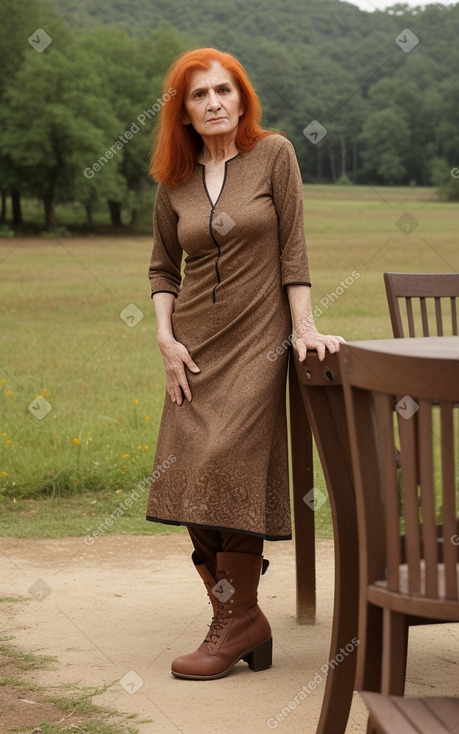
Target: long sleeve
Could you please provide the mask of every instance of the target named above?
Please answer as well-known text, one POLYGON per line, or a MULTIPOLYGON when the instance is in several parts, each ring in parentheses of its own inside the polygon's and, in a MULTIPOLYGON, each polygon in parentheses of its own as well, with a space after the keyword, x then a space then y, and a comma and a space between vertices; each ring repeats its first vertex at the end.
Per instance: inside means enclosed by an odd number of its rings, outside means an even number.
POLYGON ((177 296, 181 286, 181 273, 182 249, 178 240, 177 229, 178 217, 172 208, 167 193, 166 187, 160 183, 156 195, 153 216, 153 249, 148 273, 151 287, 151 296, 156 292, 169 292, 177 296))
POLYGON ((311 285, 310 280, 304 228, 303 201, 303 189, 300 171, 293 146, 289 140, 284 139, 273 166, 272 179, 272 187, 273 199, 279 222, 279 234, 281 250, 281 270, 283 286, 290 285, 311 285))

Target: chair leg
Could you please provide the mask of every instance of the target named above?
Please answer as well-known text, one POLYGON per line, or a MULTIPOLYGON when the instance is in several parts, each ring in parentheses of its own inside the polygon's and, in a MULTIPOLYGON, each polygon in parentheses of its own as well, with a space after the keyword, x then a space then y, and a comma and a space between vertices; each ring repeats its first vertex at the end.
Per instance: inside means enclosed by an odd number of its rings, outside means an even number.
POLYGON ((382 609, 369 603, 365 600, 360 602, 359 620, 359 636, 360 644, 357 650, 357 669, 356 674, 355 689, 359 691, 364 690, 377 692, 381 691, 382 642, 382 628, 383 624, 382 609))
POLYGON ((366 734, 378 734, 378 730, 374 724, 373 721, 371 714, 368 719, 366 734))
POLYGON ((408 643, 408 625, 406 616, 402 614, 394 612, 388 609, 383 609, 383 640, 382 673, 381 692, 384 696, 395 695, 404 696, 408 643))

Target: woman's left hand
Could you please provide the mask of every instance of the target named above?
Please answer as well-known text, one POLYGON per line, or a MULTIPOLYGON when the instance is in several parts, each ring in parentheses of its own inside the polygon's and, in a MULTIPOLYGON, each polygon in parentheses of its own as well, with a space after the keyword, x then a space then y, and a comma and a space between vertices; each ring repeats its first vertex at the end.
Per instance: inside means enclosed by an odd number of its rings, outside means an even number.
POLYGON ((313 327, 310 327, 299 336, 298 336, 294 344, 294 348, 298 351, 299 362, 303 362, 306 358, 308 350, 316 350, 320 361, 324 360, 327 348, 330 353, 339 352, 340 343, 345 343, 344 337, 333 335, 324 335, 320 333, 313 327))

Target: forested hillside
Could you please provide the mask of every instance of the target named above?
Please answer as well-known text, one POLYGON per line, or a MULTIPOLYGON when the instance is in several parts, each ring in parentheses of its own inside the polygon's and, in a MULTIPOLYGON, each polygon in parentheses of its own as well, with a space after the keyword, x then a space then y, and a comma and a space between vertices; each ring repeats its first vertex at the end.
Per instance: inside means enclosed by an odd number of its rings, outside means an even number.
POLYGON ((368 13, 339 0, 264 0, 248 3, 242 0, 133 0, 129 2, 86 0, 14 0, 0 5, 0 39, 4 74, 0 80, 2 134, 0 144, 0 185, 4 193, 11 192, 18 209, 21 196, 38 196, 44 201, 48 226, 55 224, 53 204, 62 199, 84 203, 89 221, 94 207, 108 201, 113 223, 120 223, 122 206, 135 215, 136 197, 147 184, 149 138, 161 93, 161 80, 172 59, 184 49, 209 44, 234 53, 244 64, 263 101, 265 126, 281 130, 294 142, 305 182, 349 182, 377 184, 435 184, 447 191, 456 184, 449 171, 459 165, 459 43, 459 4, 450 7, 440 4, 412 10, 401 3, 384 12, 368 13), (113 152, 107 163, 96 164, 107 150, 113 152))

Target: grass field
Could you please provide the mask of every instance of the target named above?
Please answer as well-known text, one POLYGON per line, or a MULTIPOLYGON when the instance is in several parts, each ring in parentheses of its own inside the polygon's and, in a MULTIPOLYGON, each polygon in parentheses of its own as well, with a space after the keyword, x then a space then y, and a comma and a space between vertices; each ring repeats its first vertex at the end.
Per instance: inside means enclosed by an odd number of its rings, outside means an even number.
MULTIPOLYGON (((146 276, 151 246, 150 237, 53 238, 0 239, 2 356, 0 362, 1 450, 0 454, 1 534, 28 536, 83 535, 91 531, 130 494, 137 484, 151 473, 164 391, 162 362, 155 340, 155 320, 146 276), (139 310, 126 313, 127 324, 119 315, 131 303, 139 310), (38 418, 48 406, 52 406, 45 418, 38 418)), ((319 331, 343 334, 346 340, 391 337, 382 273, 386 270, 422 272, 451 272, 459 270, 459 204, 437 202, 434 189, 399 189, 317 186, 305 188, 305 222, 313 283, 312 293, 319 331)), ((146 491, 107 532, 153 533, 166 529, 144 521, 146 491)), ((325 511, 317 514, 319 533, 331 534, 329 514, 325 511)), ((319 468, 315 484, 324 486, 319 468)))

